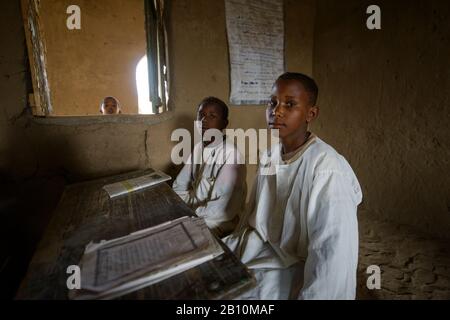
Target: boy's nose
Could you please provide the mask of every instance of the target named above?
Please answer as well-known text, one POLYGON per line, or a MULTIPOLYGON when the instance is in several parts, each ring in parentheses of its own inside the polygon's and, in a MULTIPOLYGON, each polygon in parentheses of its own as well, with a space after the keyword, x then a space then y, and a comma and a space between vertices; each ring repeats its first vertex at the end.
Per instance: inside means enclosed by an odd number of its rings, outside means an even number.
POLYGON ((273 108, 272 114, 276 117, 282 116, 281 107, 280 109, 280 104, 277 104, 274 109, 273 108))

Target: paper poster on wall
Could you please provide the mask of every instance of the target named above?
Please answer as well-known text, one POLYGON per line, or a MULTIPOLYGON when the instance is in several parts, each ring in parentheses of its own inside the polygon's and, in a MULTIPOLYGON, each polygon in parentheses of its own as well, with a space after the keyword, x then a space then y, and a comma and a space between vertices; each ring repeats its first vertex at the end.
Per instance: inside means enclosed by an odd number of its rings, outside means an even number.
POLYGON ((231 85, 230 102, 237 105, 254 104, 264 104, 268 101, 274 80, 284 72, 284 33, 283 0, 225 0, 227 33, 229 46, 231 77, 231 85))

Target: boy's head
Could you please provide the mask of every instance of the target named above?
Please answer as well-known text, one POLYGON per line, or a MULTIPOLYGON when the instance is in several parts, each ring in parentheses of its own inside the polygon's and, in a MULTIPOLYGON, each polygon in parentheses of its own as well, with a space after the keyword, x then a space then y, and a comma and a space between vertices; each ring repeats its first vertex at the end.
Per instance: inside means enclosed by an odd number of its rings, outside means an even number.
POLYGON ((313 79, 301 73, 297 73, 287 72, 280 76, 276 81, 273 87, 270 101, 266 113, 266 117, 268 125, 271 129, 279 129, 279 136, 281 139, 286 138, 290 138, 294 139, 298 137, 302 138, 306 135, 309 123, 318 117, 319 109, 316 105, 318 94, 318 87, 313 79))
POLYGON ((228 123, 228 113, 229 113, 227 105, 221 100, 215 97, 207 97, 201 101, 198 107, 197 114, 197 120, 201 121, 202 127, 202 134, 209 129, 217 129, 221 131, 227 127, 228 123))
POLYGON ((100 112, 105 115, 117 114, 121 113, 120 106, 120 105, 117 99, 113 97, 105 97, 100 107, 100 112))

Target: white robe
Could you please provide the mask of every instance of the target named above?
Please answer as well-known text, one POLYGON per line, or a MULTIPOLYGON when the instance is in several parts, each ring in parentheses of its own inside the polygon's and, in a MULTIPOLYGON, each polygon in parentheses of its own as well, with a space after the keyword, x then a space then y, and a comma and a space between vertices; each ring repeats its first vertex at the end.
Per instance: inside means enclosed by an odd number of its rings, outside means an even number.
POLYGON ((212 144, 202 149, 200 143, 195 146, 193 152, 189 157, 185 165, 177 177, 173 185, 173 189, 195 212, 199 217, 203 217, 208 227, 214 231, 217 235, 222 236, 228 234, 234 230, 239 220, 239 215, 244 211, 246 195, 246 171, 242 156, 233 144, 225 140, 223 142, 212 144), (199 157, 203 154, 203 158, 199 157))
POLYGON ((358 254, 358 240, 357 207, 363 198, 357 179, 347 161, 330 146, 312 134, 306 145, 287 161, 281 160, 281 146, 277 145, 264 155, 261 162, 274 165, 272 174, 267 174, 269 165, 260 165, 251 197, 249 209, 236 231, 224 240, 227 244, 249 268, 254 269, 258 286, 240 297, 244 299, 355 299, 358 254))

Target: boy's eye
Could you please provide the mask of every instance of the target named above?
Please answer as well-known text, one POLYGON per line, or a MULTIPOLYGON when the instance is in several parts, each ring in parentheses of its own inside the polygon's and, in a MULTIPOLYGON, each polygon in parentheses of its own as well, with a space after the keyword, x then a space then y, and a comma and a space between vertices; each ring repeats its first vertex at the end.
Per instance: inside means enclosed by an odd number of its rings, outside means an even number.
POLYGON ((271 100, 268 105, 270 105, 268 106, 272 108, 276 107, 277 103, 275 100, 271 100))
POLYGON ((288 101, 287 103, 286 101, 286 106, 289 108, 293 107, 295 104, 296 103, 292 101, 288 101))

